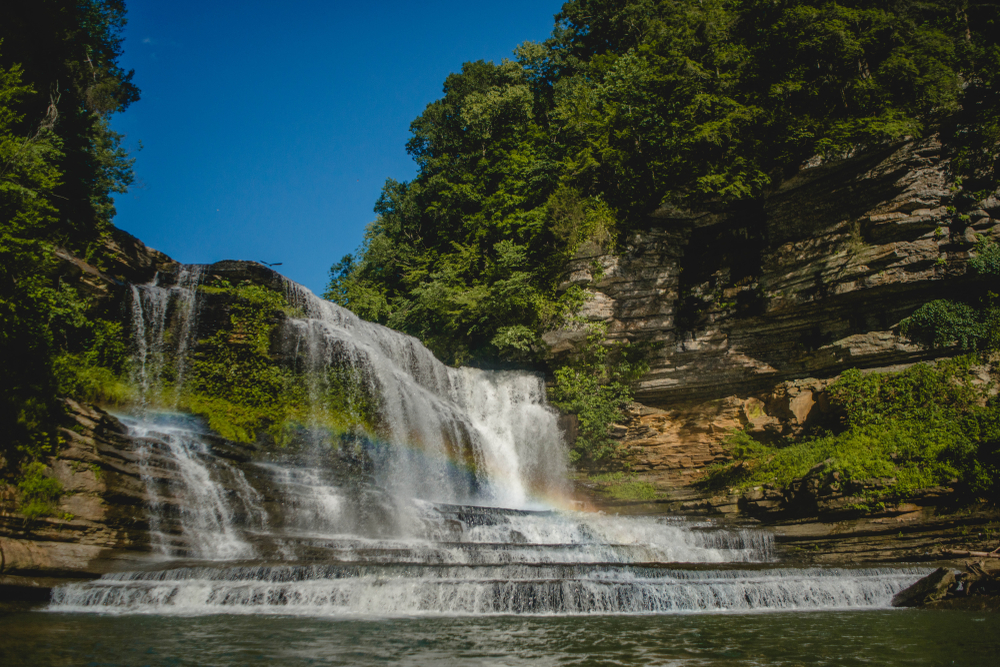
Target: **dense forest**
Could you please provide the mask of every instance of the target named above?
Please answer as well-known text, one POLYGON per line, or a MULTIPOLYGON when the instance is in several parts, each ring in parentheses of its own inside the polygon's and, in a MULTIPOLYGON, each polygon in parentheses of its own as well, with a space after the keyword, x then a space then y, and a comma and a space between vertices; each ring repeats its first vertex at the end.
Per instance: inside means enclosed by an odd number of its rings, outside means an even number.
MULTIPOLYGON (((413 121, 408 149, 420 168, 411 183, 387 181, 361 248, 332 267, 327 297, 367 318, 415 335, 450 364, 551 366, 541 335, 573 318, 584 298, 576 288, 558 290, 569 259, 587 241, 613 251, 657 209, 748 211, 807 160, 833 160, 906 139, 939 134, 952 152, 954 205, 958 217, 996 189, 1000 120, 1000 5, 962 0, 842 0, 572 1, 563 5, 550 40, 518 46, 513 61, 467 63, 444 81, 444 94, 413 121)), ((607 455, 606 424, 629 398, 628 383, 643 371, 641 351, 605 346, 600 328, 594 325, 584 355, 555 368, 554 402, 583 418, 584 456, 607 455)), ((981 300, 929 304, 911 323, 909 334, 932 345, 960 342, 969 350, 995 345, 997 313, 983 292, 981 300)), ((996 246, 987 246, 983 256, 996 257, 996 246)))
POLYGON ((125 345, 113 332, 115 325, 91 311, 87 299, 60 279, 54 254, 59 249, 101 266, 105 240, 112 230, 113 195, 124 191, 132 181, 132 160, 120 146, 121 137, 109 127, 109 118, 139 99, 139 90, 117 61, 122 52, 121 33, 126 18, 122 0, 36 0, 6 4, 0 24, 0 291, 0 434, 0 472, 22 478, 22 484, 44 486, 41 460, 56 444, 55 426, 61 407, 56 397, 69 393, 66 374, 59 371, 76 354, 125 345))

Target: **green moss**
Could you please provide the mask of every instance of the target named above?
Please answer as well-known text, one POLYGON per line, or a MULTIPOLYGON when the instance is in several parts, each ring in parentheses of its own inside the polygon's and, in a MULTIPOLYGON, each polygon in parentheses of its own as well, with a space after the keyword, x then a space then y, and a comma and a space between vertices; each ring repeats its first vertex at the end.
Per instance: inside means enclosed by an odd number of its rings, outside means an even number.
POLYGON ((357 372, 349 368, 330 368, 322 376, 308 370, 298 371, 279 364, 270 353, 271 337, 280 313, 298 314, 287 305, 284 295, 249 282, 236 286, 222 281, 200 288, 205 294, 229 296, 229 325, 198 343, 191 357, 187 383, 179 392, 180 406, 204 417, 210 428, 225 438, 239 442, 254 442, 262 433, 279 446, 289 445, 308 425, 336 435, 362 428, 373 429, 376 403, 357 372))
POLYGON ((59 499, 64 492, 62 485, 59 481, 46 475, 47 467, 42 462, 32 462, 24 465, 18 487, 20 494, 20 504, 19 511, 25 518, 34 519, 42 516, 55 515, 59 499))
POLYGON ((619 471, 607 473, 597 474, 588 476, 589 481, 598 483, 597 491, 601 494, 610 499, 630 501, 654 501, 664 496, 651 483, 636 479, 634 474, 619 471))

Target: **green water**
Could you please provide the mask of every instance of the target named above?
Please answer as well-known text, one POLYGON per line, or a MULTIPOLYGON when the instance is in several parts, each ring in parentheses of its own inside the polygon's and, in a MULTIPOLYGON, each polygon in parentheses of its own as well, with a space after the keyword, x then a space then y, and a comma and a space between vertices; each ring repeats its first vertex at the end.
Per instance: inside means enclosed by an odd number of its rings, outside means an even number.
POLYGON ((352 620, 271 616, 225 616, 169 617, 153 615, 110 616, 37 612, 0 615, 0 665, 76 666, 297 665, 955 665, 994 667, 1000 666, 1000 614, 947 611, 882 610, 855 612, 837 612, 568 617, 430 617, 352 620))

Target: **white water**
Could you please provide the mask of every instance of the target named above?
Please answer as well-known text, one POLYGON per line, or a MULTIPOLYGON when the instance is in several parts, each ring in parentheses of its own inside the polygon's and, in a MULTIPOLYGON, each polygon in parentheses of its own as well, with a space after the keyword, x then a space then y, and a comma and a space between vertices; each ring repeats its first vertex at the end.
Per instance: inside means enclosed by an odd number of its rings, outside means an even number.
POLYGON ((644 567, 576 567, 392 568, 325 566, 259 566, 216 569, 198 567, 156 572, 109 575, 98 581, 59 588, 52 602, 62 611, 108 610, 117 613, 151 612, 161 614, 272 613, 320 616, 385 616, 426 614, 470 615, 493 614, 579 614, 650 613, 887 608, 893 595, 927 572, 923 570, 896 570, 792 569, 700 571, 644 567))
MULTIPOLYGON (((310 375, 309 392, 313 436, 297 452, 235 452, 231 445, 219 444, 192 419, 143 411, 123 420, 138 444, 139 468, 149 497, 151 542, 160 555, 178 560, 172 569, 114 574, 54 590, 52 610, 172 614, 271 613, 331 616, 437 614, 584 614, 888 607, 891 596, 925 574, 919 570, 841 570, 746 567, 775 561, 770 533, 665 518, 628 517, 550 509, 544 498, 564 491, 566 458, 553 411, 546 406, 541 378, 523 373, 495 373, 445 367, 414 339, 362 320, 292 283, 285 284, 289 301, 306 315, 286 324, 283 345, 310 375), (377 431, 355 441, 368 463, 360 468, 321 427, 330 370, 360 378, 379 406, 377 431), (214 564, 190 566, 190 558, 214 564)), ((154 395, 166 374, 179 385, 196 341, 200 268, 183 270, 174 287, 145 286, 132 289, 136 379, 146 397, 154 395)))
POLYGON ((266 515, 260 505, 260 495, 247 482, 242 472, 220 459, 212 457, 202 437, 182 422, 173 424, 147 420, 140 421, 122 417, 130 433, 142 445, 137 449, 140 474, 145 484, 150 503, 150 532, 154 548, 166 557, 182 555, 213 560, 225 560, 254 557, 255 551, 234 522, 237 505, 242 504, 242 509, 249 518, 248 525, 266 520, 266 515), (164 531, 165 516, 168 512, 176 517, 178 528, 174 535, 164 531), (231 500, 221 483, 223 475, 234 485, 236 499, 231 500))
POLYGON ((483 371, 445 366, 414 338, 363 320, 335 304, 319 299, 297 284, 287 283, 287 300, 308 315, 294 322, 297 348, 308 361, 308 367, 319 370, 337 366, 355 369, 357 376, 367 379, 378 398, 383 427, 379 435, 392 446, 386 450, 383 484, 401 494, 445 502, 470 502, 505 507, 535 507, 537 494, 557 495, 565 491, 566 453, 557 424, 557 414, 546 405, 543 378, 527 373, 483 371), (471 461, 476 483, 472 485, 456 478, 451 467, 471 461))
POLYGON ((188 354, 197 325, 198 289, 206 267, 199 265, 185 265, 179 268, 174 286, 161 286, 159 273, 149 285, 130 285, 130 318, 133 349, 132 382, 140 391, 140 406, 146 408, 160 387, 168 355, 173 356, 173 384, 175 391, 171 399, 172 405, 177 405, 177 391, 183 384, 188 362, 188 354), (172 307, 175 315, 176 331, 170 336, 165 335, 170 324, 168 316, 172 307), (168 338, 173 340, 173 345, 168 344, 168 338))

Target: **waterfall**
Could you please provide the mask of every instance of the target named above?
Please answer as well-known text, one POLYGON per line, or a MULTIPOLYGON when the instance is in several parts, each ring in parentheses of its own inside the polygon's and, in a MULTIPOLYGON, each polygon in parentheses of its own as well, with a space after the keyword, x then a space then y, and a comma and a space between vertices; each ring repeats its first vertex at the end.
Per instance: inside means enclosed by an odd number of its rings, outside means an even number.
POLYGON ((212 456, 203 436, 182 419, 147 414, 141 421, 127 416, 121 417, 130 435, 140 443, 138 465, 149 499, 151 540, 155 549, 165 556, 182 556, 215 560, 246 558, 256 555, 254 548, 246 538, 243 529, 267 522, 260 494, 249 485, 242 471, 220 458, 212 456), (240 528, 235 524, 238 510, 245 517, 240 528))
POLYGON ((172 286, 162 286, 160 273, 156 275, 151 283, 144 285, 130 285, 130 319, 133 348, 132 382, 140 390, 140 406, 147 407, 160 387, 168 356, 173 357, 172 377, 174 392, 169 402, 176 406, 178 389, 183 385, 191 339, 195 334, 197 319, 198 291, 206 267, 201 265, 183 265, 178 270, 172 286), (172 308, 176 322, 173 348, 165 341, 172 308))
POLYGON ((528 373, 483 371, 469 368, 447 368, 413 337, 364 321, 338 305, 319 299, 297 284, 287 282, 286 298, 307 316, 295 321, 296 349, 302 351, 313 369, 324 369, 336 364, 356 369, 378 397, 385 439, 390 444, 383 461, 384 483, 403 494, 450 502, 476 502, 507 507, 530 507, 537 495, 556 495, 565 491, 566 453, 557 424, 557 414, 546 405, 544 379, 528 373), (451 473, 456 464, 475 471, 473 480, 464 480, 451 473))
MULTIPOLYGON (((893 595, 927 573, 913 568, 865 570, 784 567, 776 565, 773 539, 767 531, 666 517, 617 516, 569 510, 559 499, 566 491, 566 453, 541 378, 533 374, 448 368, 413 338, 370 323, 288 281, 282 283, 293 312, 279 331, 283 353, 305 376, 311 429, 299 446, 286 449, 236 446, 213 435, 194 416, 152 411, 153 400, 175 406, 198 335, 199 289, 205 267, 184 267, 169 284, 131 287, 134 380, 143 393, 140 409, 121 417, 132 438, 148 501, 152 544, 160 559, 153 570, 115 573, 54 589, 50 610, 173 614, 268 613, 338 616, 660 613, 887 607, 893 595), (324 401, 340 373, 359 385, 377 409, 377 424, 362 425, 359 406, 355 446, 334 446, 324 428, 324 401), (167 383, 175 392, 164 398, 167 383)), ((354 397, 344 396, 350 414, 354 397)))
POLYGON ((181 568, 169 571, 126 573, 57 589, 52 602, 62 611, 108 610, 114 612, 230 614, 269 613, 338 616, 441 614, 456 615, 511 614, 582 614, 855 609, 888 607, 893 595, 927 572, 923 570, 772 569, 767 571, 743 570, 693 570, 635 567, 612 569, 607 567, 570 565, 517 569, 511 568, 326 566, 269 566, 222 568, 181 568))

